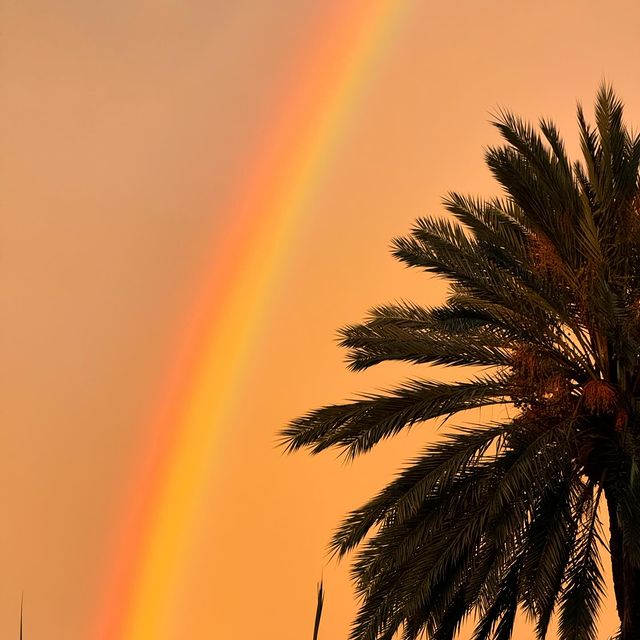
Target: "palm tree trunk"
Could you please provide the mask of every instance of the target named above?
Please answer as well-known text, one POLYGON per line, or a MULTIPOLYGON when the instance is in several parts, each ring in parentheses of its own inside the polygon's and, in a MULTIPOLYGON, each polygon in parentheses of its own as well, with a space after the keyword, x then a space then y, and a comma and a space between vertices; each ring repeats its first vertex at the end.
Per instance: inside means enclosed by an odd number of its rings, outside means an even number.
POLYGON ((622 621, 622 640, 630 640, 640 638, 640 572, 636 567, 632 567, 629 563, 625 563, 624 570, 625 600, 624 613, 624 617, 622 621))
POLYGON ((640 636, 640 570, 632 565, 629 561, 625 560, 623 546, 622 533, 618 520, 615 493, 609 485, 604 487, 609 515, 610 537, 610 549, 616 606, 621 625, 621 640, 637 640, 640 636))
POLYGON ((623 563, 622 546, 622 533, 619 526, 617 516, 617 503, 614 497, 612 488, 608 485, 605 485, 604 489, 609 515, 610 543, 609 542, 612 569, 612 573, 616 603, 616 607, 619 618, 622 624, 624 617, 625 604, 623 563))

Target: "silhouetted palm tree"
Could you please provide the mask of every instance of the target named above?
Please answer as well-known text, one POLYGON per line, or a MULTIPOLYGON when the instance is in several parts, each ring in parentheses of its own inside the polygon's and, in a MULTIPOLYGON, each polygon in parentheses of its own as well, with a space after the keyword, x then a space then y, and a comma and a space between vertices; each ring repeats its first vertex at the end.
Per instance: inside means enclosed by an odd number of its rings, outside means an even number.
POLYGON ((510 638, 519 607, 534 619, 538 638, 546 637, 552 613, 558 613, 558 637, 564 640, 595 639, 597 613, 603 590, 600 548, 610 550, 621 639, 640 640, 640 203, 639 182, 640 138, 631 134, 623 122, 623 107, 610 88, 602 87, 597 96, 594 128, 577 108, 583 160, 571 163, 554 123, 541 119, 538 129, 501 110, 494 123, 507 144, 487 150, 486 163, 504 190, 503 197, 485 201, 450 193, 443 203, 455 220, 430 217, 418 220, 410 236, 394 240, 394 255, 407 264, 447 278, 451 292, 445 305, 427 309, 407 302, 374 308, 365 322, 340 331, 353 371, 391 360, 484 367, 482 375, 455 384, 414 379, 389 392, 315 410, 291 423, 282 433, 288 450, 307 448, 314 453, 333 447, 352 458, 416 423, 478 407, 503 404, 515 407, 502 422, 453 429, 445 440, 430 444, 380 493, 344 520, 331 545, 340 557, 358 546, 352 573, 362 602, 350 636, 356 640, 389 639, 397 632, 407 640, 426 632, 433 639, 454 638, 467 615, 477 615, 474 640, 510 638), (599 516, 606 501, 611 538, 608 547, 601 537, 599 516))

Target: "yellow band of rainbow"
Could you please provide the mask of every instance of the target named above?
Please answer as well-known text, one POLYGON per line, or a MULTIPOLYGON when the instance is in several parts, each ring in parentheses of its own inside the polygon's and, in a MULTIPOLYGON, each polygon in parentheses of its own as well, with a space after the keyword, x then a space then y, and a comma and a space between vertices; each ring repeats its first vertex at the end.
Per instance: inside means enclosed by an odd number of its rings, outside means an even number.
POLYGON ((225 217, 233 222, 222 243, 216 244, 216 256, 199 300, 190 317, 190 325, 153 426, 153 441, 146 443, 135 484, 127 498, 128 509, 105 593, 89 636, 90 640, 158 640, 163 638, 163 622, 170 608, 174 586, 215 456, 220 434, 226 425, 268 307, 270 295, 305 212, 305 205, 323 176, 378 57, 384 51, 408 9, 411 0, 333 0, 328 15, 311 36, 288 94, 284 95, 280 112, 225 217))

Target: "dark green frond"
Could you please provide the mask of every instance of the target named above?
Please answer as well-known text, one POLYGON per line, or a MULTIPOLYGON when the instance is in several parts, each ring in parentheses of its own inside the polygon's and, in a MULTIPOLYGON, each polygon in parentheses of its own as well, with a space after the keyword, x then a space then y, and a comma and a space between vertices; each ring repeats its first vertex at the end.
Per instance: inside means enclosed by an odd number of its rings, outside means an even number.
POLYGON ((597 636, 597 619, 600 602, 604 591, 604 585, 599 554, 598 515, 599 495, 595 503, 588 511, 586 516, 581 523, 573 553, 567 569, 566 583, 561 595, 559 609, 559 640, 594 640, 597 636))
POLYGON ((506 366, 510 363, 508 338, 486 326, 467 327, 455 333, 450 325, 444 325, 433 315, 425 316, 420 320, 416 320, 412 308, 407 315, 401 306, 374 309, 369 319, 365 324, 346 327, 341 330, 341 346, 349 349, 348 361, 352 370, 362 370, 384 361, 400 360, 418 364, 425 363, 465 366, 472 365, 495 366, 506 366))
POLYGON ((532 517, 532 522, 527 534, 526 549, 523 563, 522 582, 523 602, 531 614, 537 619, 536 630, 538 639, 544 639, 558 598, 567 564, 573 548, 577 524, 571 509, 571 498, 576 480, 568 475, 558 486, 558 488, 538 504, 532 517))
POLYGON ((517 561, 507 571, 491 604, 482 614, 474 632, 473 640, 490 640, 493 634, 494 629, 499 628, 503 634, 509 633, 506 637, 510 637, 513 628, 515 613, 514 608, 517 609, 520 565, 517 561))
POLYGON ((472 461, 478 460, 497 439, 503 437, 510 428, 510 424, 499 424, 486 427, 460 428, 447 435, 444 440, 428 446, 421 456, 408 465, 402 472, 373 499, 362 507, 352 512, 344 521, 336 533, 331 545, 333 552, 342 556, 359 544, 373 527, 390 517, 395 521, 404 521, 416 515, 425 504, 431 494, 436 488, 441 492, 445 490, 463 474, 472 461))
POLYGON ((317 597, 316 612, 315 616, 314 625, 313 640, 318 640, 319 629, 321 620, 324 603, 324 587, 322 579, 318 585, 317 592, 317 597))
POLYGON ((462 411, 492 404, 505 403, 505 382, 498 377, 487 377, 461 383, 444 383, 414 380, 384 395, 367 395, 364 399, 341 405, 333 405, 312 412, 295 421, 281 433, 289 451, 307 446, 315 454, 331 446, 338 447, 352 457, 370 449, 381 440, 387 438, 416 423, 439 417, 445 417, 462 411))

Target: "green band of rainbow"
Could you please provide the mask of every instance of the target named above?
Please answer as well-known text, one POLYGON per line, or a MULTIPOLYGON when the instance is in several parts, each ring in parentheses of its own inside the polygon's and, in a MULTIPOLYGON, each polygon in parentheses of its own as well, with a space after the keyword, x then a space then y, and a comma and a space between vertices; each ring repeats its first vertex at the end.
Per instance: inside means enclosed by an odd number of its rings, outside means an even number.
POLYGON ((154 426, 154 441, 146 444, 126 519, 103 602, 89 637, 93 640, 157 640, 163 637, 163 621, 171 606, 174 587, 210 470, 215 463, 219 438, 226 425, 269 304, 269 299, 310 197, 325 172, 364 86, 409 6, 409 0, 334 0, 328 18, 318 25, 292 82, 291 92, 284 97, 278 122, 274 123, 238 194, 224 216, 235 222, 226 238, 193 315, 184 350, 191 353, 176 364, 154 426))

